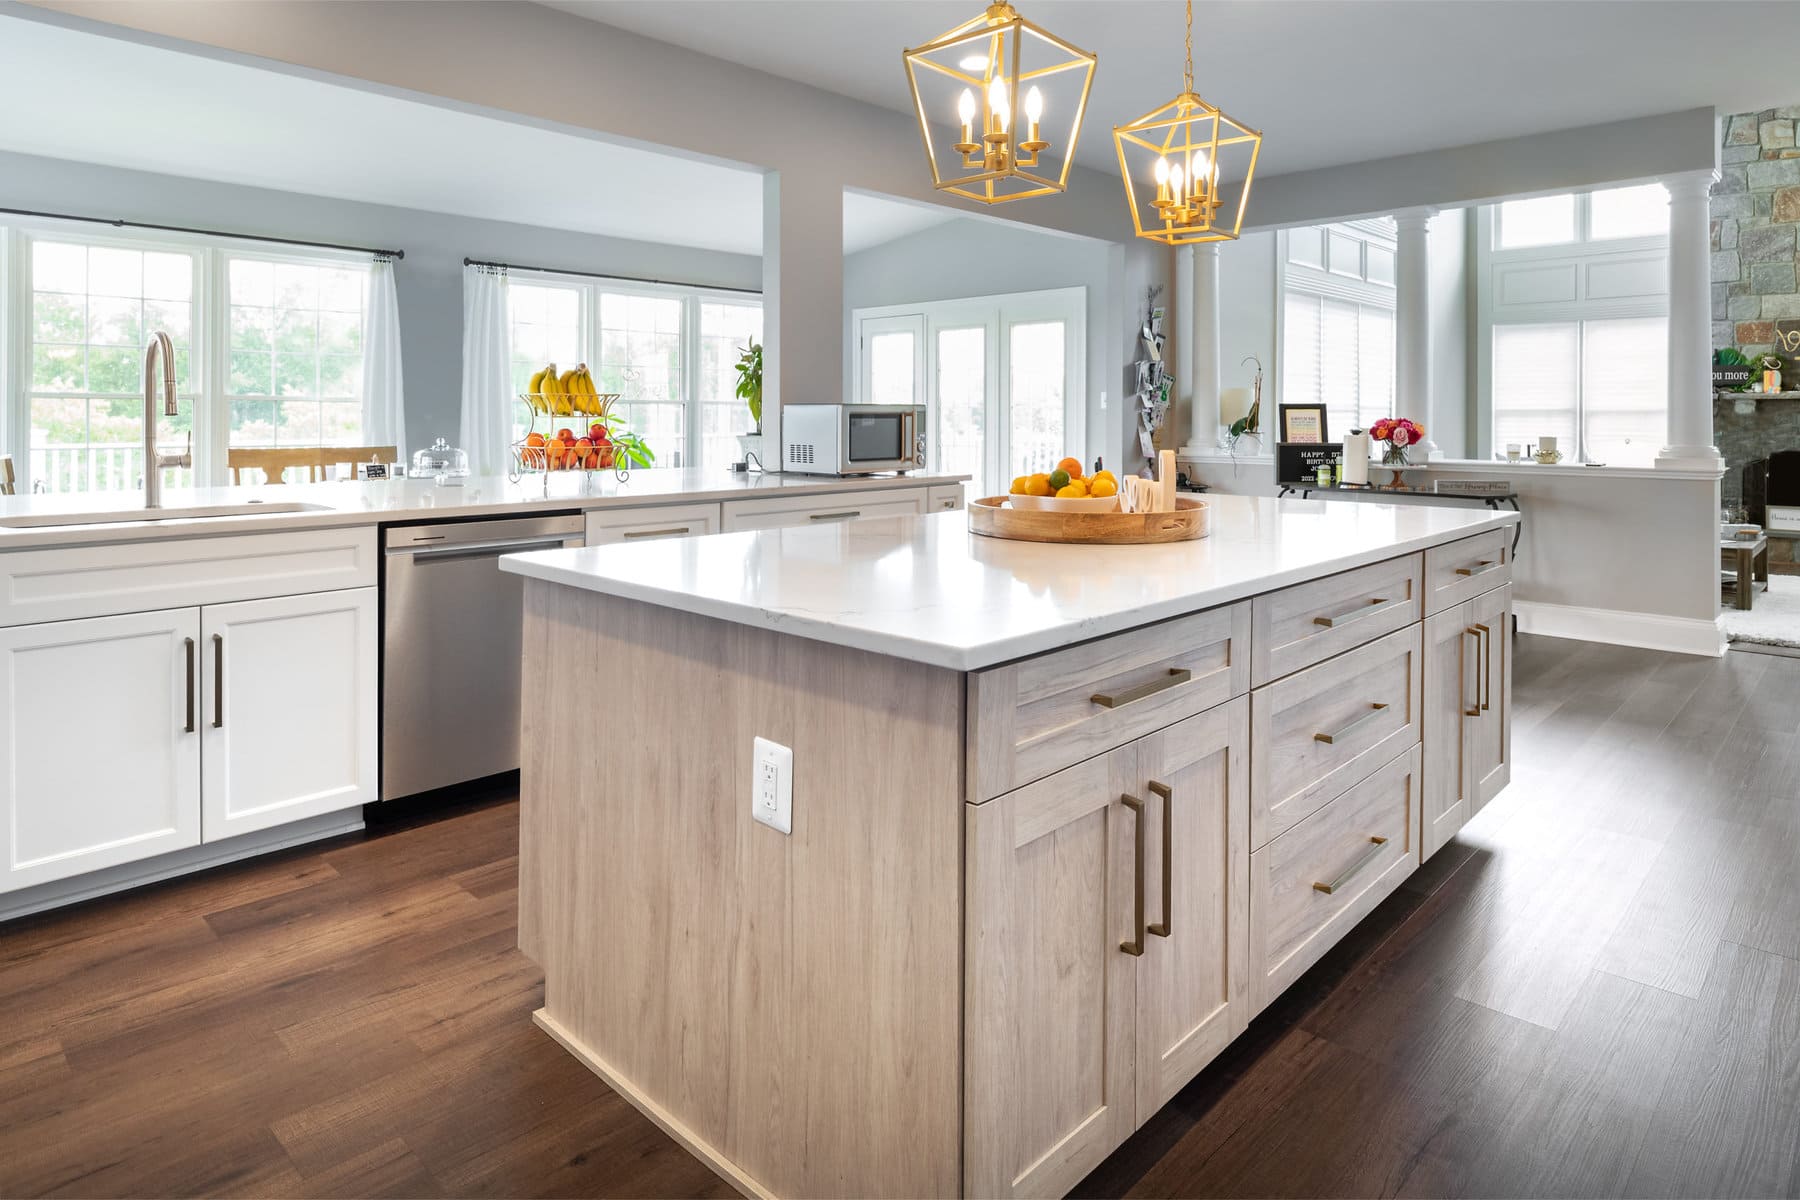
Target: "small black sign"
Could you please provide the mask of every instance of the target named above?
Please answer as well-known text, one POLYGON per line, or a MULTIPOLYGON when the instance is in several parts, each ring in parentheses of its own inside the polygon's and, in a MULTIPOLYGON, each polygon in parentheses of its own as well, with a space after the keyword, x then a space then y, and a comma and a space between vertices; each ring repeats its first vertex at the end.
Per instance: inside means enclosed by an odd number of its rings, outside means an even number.
POLYGON ((1315 486, 1318 466, 1331 464, 1342 452, 1342 443, 1291 443, 1283 442, 1276 445, 1277 481, 1283 483, 1301 483, 1315 486))
POLYGON ((1727 366, 1713 365, 1712 370, 1712 381, 1714 388, 1727 389, 1740 387, 1749 381, 1751 370, 1748 365, 1727 366))

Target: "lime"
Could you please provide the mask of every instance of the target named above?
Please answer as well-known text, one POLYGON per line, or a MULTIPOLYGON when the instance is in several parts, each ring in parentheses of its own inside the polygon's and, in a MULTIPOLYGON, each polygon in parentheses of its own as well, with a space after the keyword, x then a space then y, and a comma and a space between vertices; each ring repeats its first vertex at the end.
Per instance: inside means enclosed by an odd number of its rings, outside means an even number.
POLYGON ((1053 493, 1058 492, 1071 483, 1070 473, 1060 467, 1050 474, 1049 483, 1053 493))

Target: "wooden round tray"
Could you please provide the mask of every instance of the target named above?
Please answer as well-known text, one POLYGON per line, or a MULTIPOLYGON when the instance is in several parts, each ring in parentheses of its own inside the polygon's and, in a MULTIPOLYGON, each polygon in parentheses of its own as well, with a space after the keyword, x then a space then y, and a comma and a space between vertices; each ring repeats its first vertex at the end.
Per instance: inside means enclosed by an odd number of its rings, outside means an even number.
POLYGON ((1005 495, 977 499, 968 506, 970 530, 983 536, 1048 543, 1103 544, 1137 544, 1173 542, 1206 537, 1210 530, 1209 510, 1205 501, 1178 496, 1176 511, 1149 513, 1085 513, 1020 510, 1007 506, 1005 495))

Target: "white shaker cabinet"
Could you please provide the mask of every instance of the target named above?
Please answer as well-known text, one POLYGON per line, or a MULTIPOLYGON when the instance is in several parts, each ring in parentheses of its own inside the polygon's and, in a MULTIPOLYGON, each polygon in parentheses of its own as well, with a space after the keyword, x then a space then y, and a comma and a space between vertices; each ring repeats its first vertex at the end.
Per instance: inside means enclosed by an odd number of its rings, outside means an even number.
POLYGON ((201 764, 198 703, 200 609, 193 607, 0 629, 0 734, 0 893, 197 845, 201 840, 200 784, 201 764))
POLYGON ((726 532, 836 523, 863 518, 920 515, 930 511, 930 488, 888 488, 828 495, 772 496, 728 501, 723 504, 722 529, 726 532))
POLYGON ((203 841, 210 842, 378 800, 378 601, 375 587, 207 606, 200 611, 204 667, 201 673, 203 841))

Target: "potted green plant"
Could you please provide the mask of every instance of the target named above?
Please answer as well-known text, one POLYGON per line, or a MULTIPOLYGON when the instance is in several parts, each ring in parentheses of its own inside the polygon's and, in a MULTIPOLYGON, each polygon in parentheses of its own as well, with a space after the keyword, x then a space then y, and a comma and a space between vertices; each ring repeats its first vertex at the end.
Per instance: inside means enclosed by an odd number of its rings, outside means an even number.
POLYGON ((752 339, 741 351, 735 367, 738 376, 735 391, 736 396, 745 402, 753 423, 752 431, 737 438, 746 460, 752 454, 760 455, 762 436, 761 424, 763 395, 763 346, 752 339))

